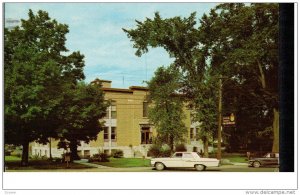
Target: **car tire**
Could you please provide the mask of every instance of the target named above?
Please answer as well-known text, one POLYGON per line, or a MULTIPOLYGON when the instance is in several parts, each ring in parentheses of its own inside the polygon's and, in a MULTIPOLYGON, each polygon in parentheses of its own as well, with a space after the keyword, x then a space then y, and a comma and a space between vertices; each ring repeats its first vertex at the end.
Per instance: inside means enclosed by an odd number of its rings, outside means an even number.
POLYGON ((255 168, 259 168, 261 165, 262 164, 258 161, 254 161, 253 164, 254 169, 255 168))
POLYGON ((155 164, 155 168, 156 170, 160 171, 164 170, 165 166, 163 163, 162 163, 159 162, 155 164))
POLYGON ((195 169, 198 171, 203 171, 207 168, 205 166, 201 164, 197 164, 196 166, 195 164, 195 169))

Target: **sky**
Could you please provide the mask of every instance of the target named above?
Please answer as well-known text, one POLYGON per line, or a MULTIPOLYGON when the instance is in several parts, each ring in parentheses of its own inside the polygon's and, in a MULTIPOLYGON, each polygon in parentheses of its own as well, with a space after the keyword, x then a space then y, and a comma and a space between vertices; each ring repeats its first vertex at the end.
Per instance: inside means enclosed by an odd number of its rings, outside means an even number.
POLYGON ((76 51, 80 51, 85 57, 85 65, 84 72, 86 77, 85 81, 90 82, 97 78, 112 81, 112 87, 117 88, 127 88, 130 86, 145 86, 145 81, 149 80, 153 76, 156 69, 160 66, 167 66, 174 61, 163 48, 151 48, 148 53, 138 57, 135 54, 135 50, 132 46, 133 44, 121 28, 129 29, 136 28, 136 24, 135 20, 143 21, 147 18, 153 18, 155 12, 159 12, 162 18, 168 18, 176 16, 187 17, 193 12, 197 13, 197 18, 201 18, 204 13, 209 13, 210 9, 216 6, 216 3, 5 3, 4 15, 5 19, 10 19, 19 20, 28 18, 28 10, 32 9, 35 14, 39 10, 47 11, 52 19, 56 19, 60 23, 68 24, 70 32, 66 36, 66 46, 71 52, 76 51))

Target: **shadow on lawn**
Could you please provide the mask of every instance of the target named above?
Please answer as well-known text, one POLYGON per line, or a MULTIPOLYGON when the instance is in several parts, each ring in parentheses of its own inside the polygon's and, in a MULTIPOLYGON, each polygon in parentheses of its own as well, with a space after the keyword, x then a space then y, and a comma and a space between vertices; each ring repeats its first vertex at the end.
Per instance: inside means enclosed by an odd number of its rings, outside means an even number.
POLYGON ((21 165, 20 161, 13 161, 5 162, 5 169, 6 171, 13 170, 43 170, 60 169, 82 169, 93 168, 93 167, 86 165, 79 164, 75 163, 70 163, 68 168, 67 167, 66 163, 59 162, 47 160, 29 160, 29 165, 25 167, 21 165))

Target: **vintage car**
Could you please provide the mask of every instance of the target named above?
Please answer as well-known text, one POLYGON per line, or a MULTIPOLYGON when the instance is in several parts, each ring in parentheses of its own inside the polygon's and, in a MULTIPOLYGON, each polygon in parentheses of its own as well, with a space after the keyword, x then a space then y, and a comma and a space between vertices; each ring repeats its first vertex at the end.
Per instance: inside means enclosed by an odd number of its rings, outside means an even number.
POLYGON ((220 166, 220 161, 216 159, 212 158, 202 158, 199 153, 195 152, 175 152, 172 157, 166 158, 155 158, 151 159, 151 166, 155 167, 156 170, 162 170, 166 168, 194 168, 199 171, 202 171, 206 169, 206 167, 215 167, 220 166))
POLYGON ((275 165, 279 165, 279 153, 267 153, 267 154, 263 156, 265 157, 257 158, 253 158, 248 161, 248 165, 249 167, 253 167, 257 168, 261 166, 275 165))

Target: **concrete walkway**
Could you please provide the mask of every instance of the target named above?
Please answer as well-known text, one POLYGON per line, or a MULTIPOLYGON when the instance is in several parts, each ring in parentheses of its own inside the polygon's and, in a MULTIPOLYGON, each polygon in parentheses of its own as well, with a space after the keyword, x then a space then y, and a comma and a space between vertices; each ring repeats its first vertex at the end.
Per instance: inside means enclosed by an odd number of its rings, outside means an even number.
POLYGON ((112 168, 110 167, 105 166, 92 163, 90 163, 86 160, 82 159, 84 160, 77 160, 72 162, 76 163, 89 166, 96 168, 100 168, 103 169, 108 168, 112 168))

